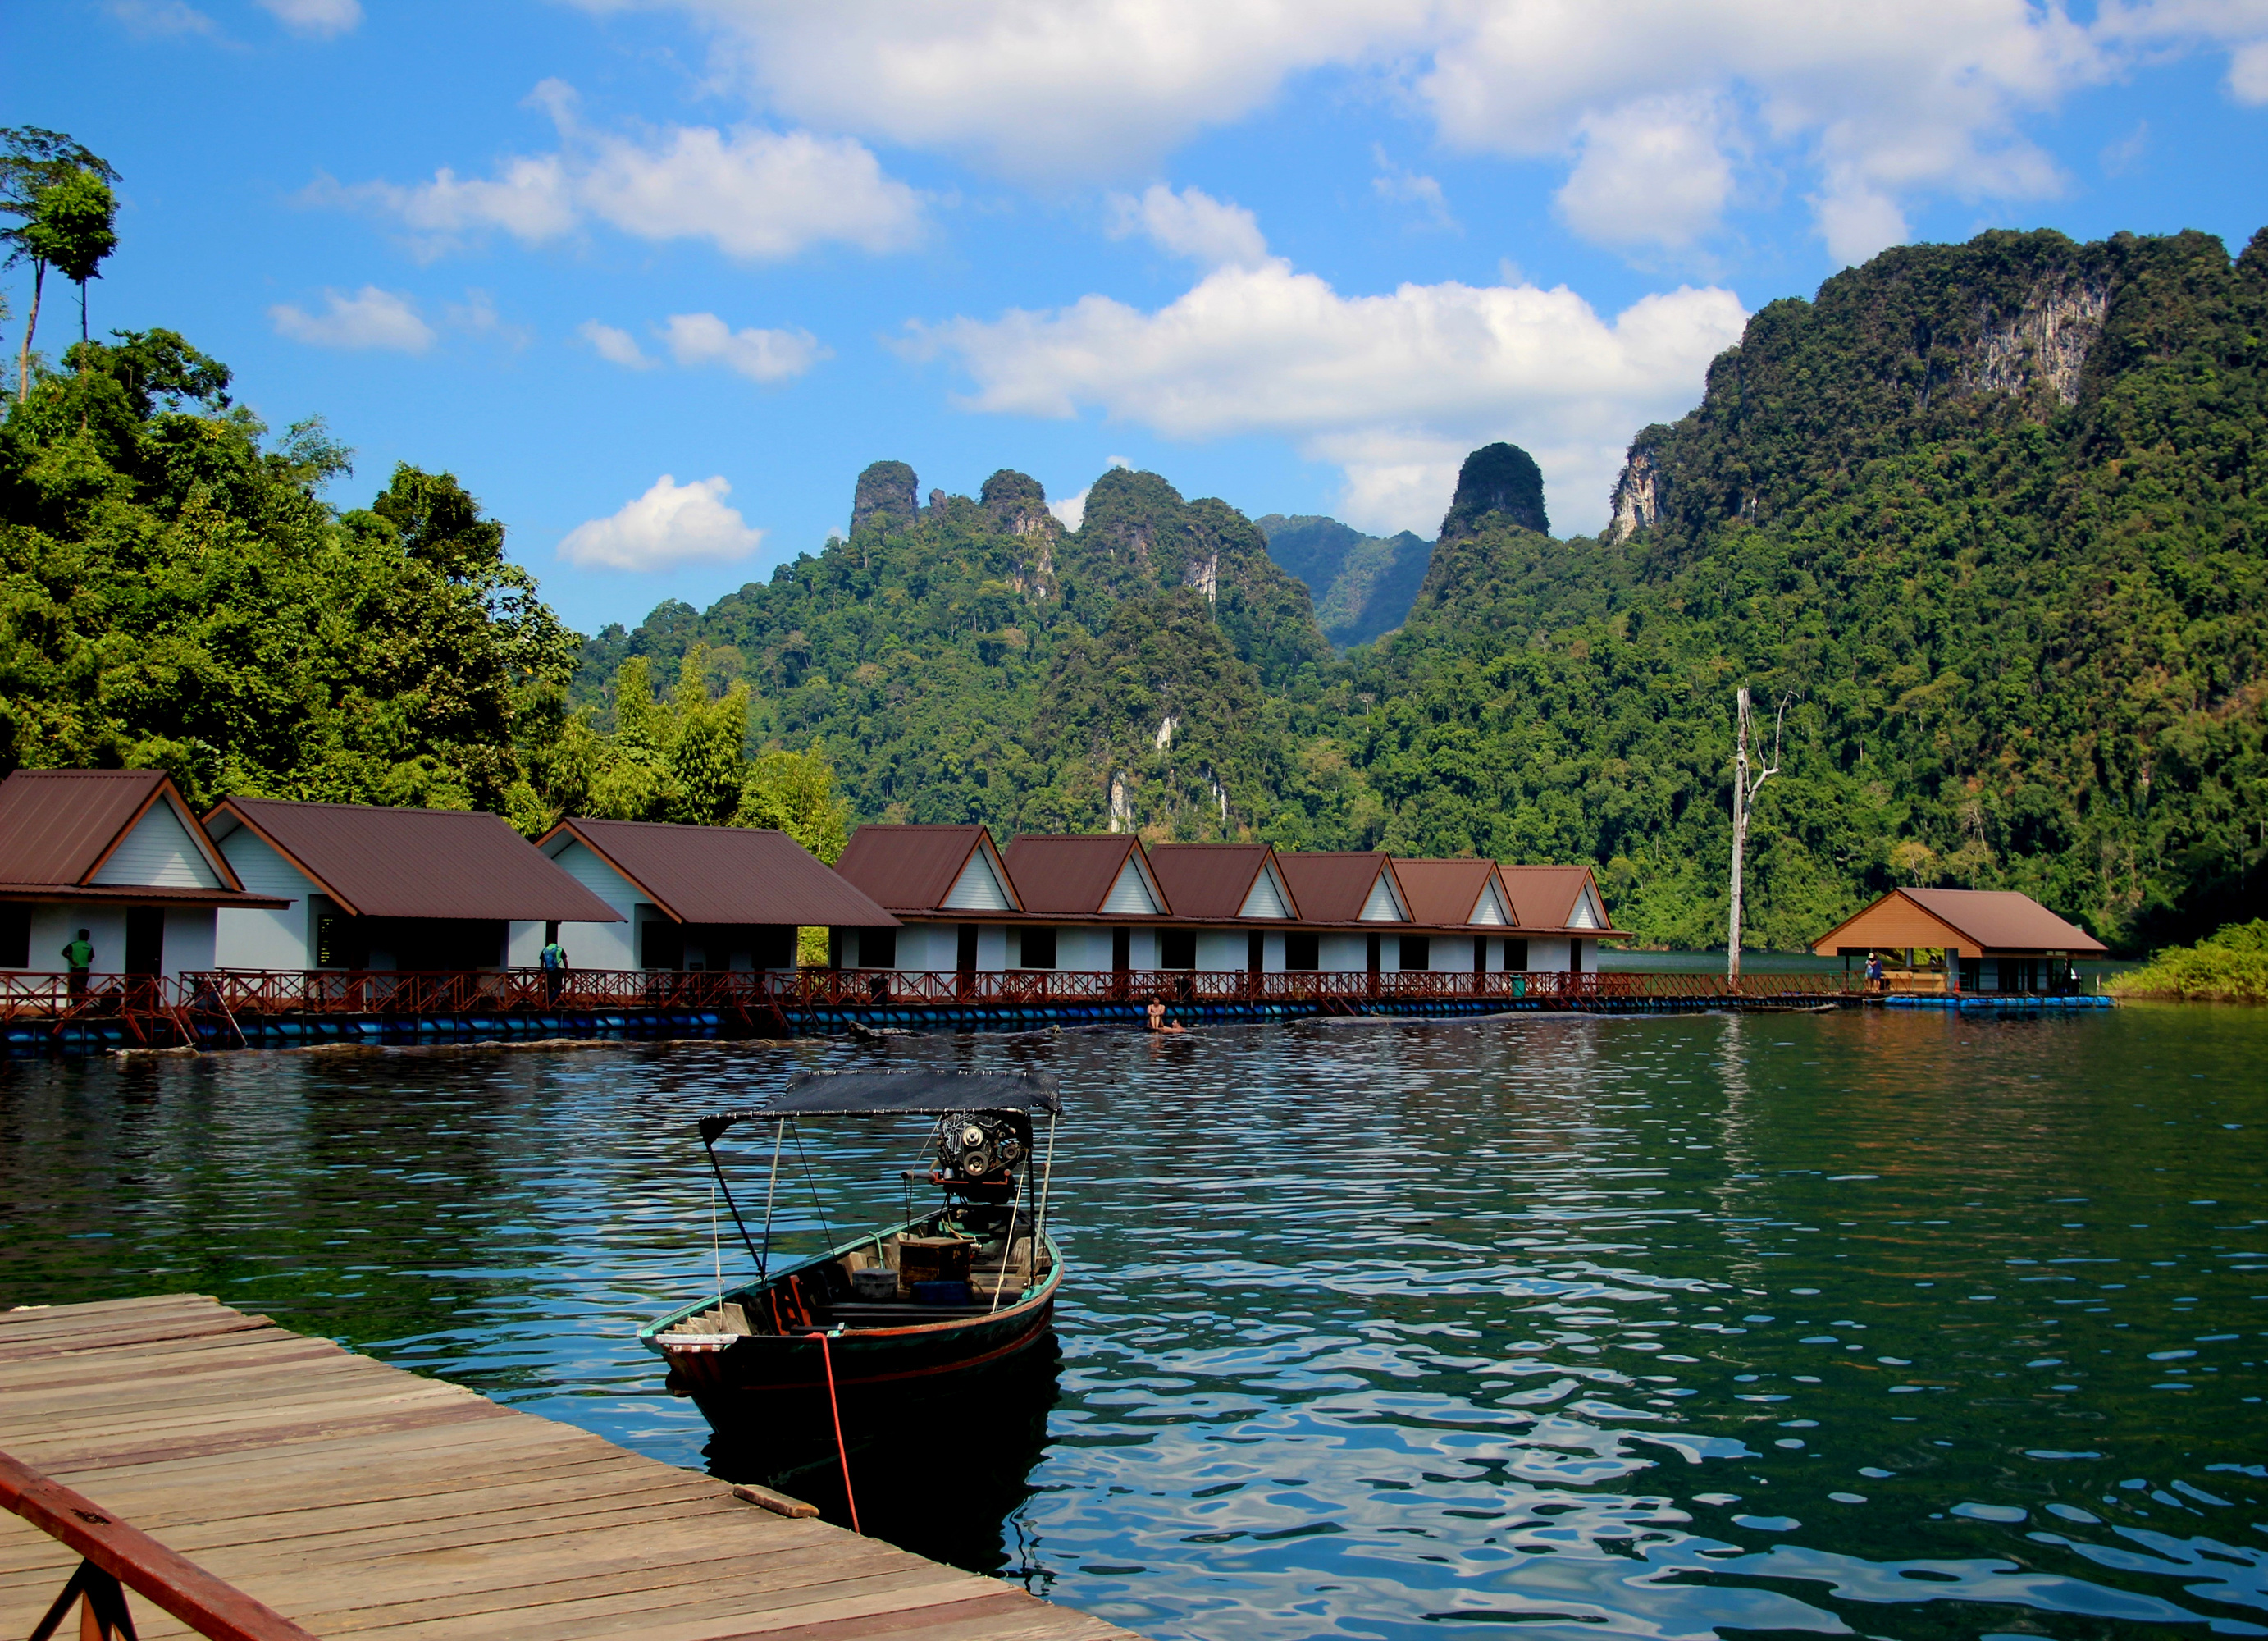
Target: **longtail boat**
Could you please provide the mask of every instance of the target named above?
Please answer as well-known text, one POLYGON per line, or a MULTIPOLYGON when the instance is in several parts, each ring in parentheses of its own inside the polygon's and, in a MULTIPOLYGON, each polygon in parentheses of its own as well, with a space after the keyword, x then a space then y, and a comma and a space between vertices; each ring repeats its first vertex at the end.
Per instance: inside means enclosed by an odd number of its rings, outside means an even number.
POLYGON ((1062 1259, 1046 1227, 1055 1129, 1062 1109, 1056 1079, 1040 1075, 842 1072, 799 1075, 767 1105, 701 1118, 701 1141, 756 1276, 730 1290, 721 1282, 639 1329, 640 1341, 668 1363, 667 1388, 692 1399, 720 1436, 803 1415, 813 1393, 846 1411, 859 1402, 942 1386, 951 1376, 1010 1362, 1049 1337, 1062 1259), (932 1118, 922 1166, 902 1172, 909 1200, 918 1183, 940 1194, 938 1205, 788 1264, 771 1257, 782 1149, 801 1119, 908 1116, 932 1118), (716 1154, 716 1142, 740 1123, 770 1122, 772 1157, 761 1238, 751 1231, 716 1154), (1045 1135, 1035 1135, 1035 1117, 1045 1116, 1045 1135))

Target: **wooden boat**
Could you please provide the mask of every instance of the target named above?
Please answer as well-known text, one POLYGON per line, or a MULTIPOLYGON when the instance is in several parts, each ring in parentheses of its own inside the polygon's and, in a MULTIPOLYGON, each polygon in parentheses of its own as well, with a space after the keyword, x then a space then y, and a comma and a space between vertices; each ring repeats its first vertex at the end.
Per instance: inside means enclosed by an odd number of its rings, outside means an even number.
POLYGON ((767 1105, 702 1119, 701 1139, 757 1275, 738 1288, 716 1287, 641 1328, 639 1340, 668 1363, 667 1387, 693 1400, 720 1434, 808 1414, 816 1397, 820 1415, 944 1387, 956 1377, 1009 1362, 1048 1338, 1062 1273, 1060 1253, 1045 1224, 1055 1125, 1061 1108, 1055 1080, 1036 1075, 806 1073, 767 1105), (917 1182, 941 1194, 938 1206, 786 1265, 772 1259, 772 1207, 777 1198, 781 1148, 797 1120, 816 1117, 931 1116, 928 1165, 903 1172, 909 1194, 917 1182), (737 1123, 772 1121, 773 1158, 761 1241, 749 1231, 716 1157, 715 1142, 737 1123), (1035 1155, 1034 1116, 1047 1118, 1042 1152, 1035 1155))

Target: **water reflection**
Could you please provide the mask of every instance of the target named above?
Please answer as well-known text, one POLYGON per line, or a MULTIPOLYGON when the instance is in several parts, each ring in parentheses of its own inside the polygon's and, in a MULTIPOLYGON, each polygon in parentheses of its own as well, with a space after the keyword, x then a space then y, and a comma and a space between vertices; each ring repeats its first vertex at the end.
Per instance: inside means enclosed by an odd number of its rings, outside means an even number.
MULTIPOLYGON (((2238 1011, 2128 1009, 2087 1021, 1977 1021, 1881 1014, 1232 1029, 1164 1040, 1107 1033, 897 1040, 887 1047, 635 1047, 587 1055, 239 1056, 143 1070, 17 1065, 0 1072, 0 1304, 198 1287, 684 1463, 837 1504, 828 1450, 721 1451, 631 1338, 638 1322, 706 1286, 711 1221, 691 1119, 821 1062, 1040 1067, 1064 1077, 1071 1105, 1056 1182, 1070 1270, 1054 1363, 1029 1386, 850 1434, 862 1519, 904 1542, 1163 1637, 1419 1636, 1447 1622, 1515 1623, 1547 1635, 2268 1635, 2260 1383, 2268 1021, 2238 1011), (968 1465, 954 1438, 979 1424, 983 1462, 968 1465)), ((828 1179, 869 1183, 828 1198, 836 1223, 890 1215, 907 1135, 855 1126, 806 1134, 828 1179)), ((795 1200, 789 1236, 816 1241, 817 1213, 795 1200)))

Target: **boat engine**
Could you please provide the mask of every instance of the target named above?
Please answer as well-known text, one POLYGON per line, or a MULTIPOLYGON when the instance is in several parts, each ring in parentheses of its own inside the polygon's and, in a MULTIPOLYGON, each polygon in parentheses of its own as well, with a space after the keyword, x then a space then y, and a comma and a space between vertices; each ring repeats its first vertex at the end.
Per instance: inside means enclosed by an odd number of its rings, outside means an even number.
POLYGON ((937 1142, 941 1182, 954 1185, 1007 1185, 1011 1172, 1029 1155, 1030 1132, 1027 1120, 1017 1113, 1000 1112, 964 1112, 947 1114, 939 1121, 937 1142))

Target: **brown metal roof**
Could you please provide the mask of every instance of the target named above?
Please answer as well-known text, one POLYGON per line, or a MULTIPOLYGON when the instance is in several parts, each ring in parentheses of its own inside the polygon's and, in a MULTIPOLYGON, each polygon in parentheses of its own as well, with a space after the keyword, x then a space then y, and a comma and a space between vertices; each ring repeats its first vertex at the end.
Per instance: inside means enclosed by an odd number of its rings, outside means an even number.
MULTIPOLYGON (((1273 853, 1265 844, 1160 844, 1147 850, 1151 867, 1177 919, 1204 920, 1237 918, 1255 882, 1273 853)), ((1299 915, 1296 891, 1292 891, 1294 917, 1299 915)))
POLYGON ((979 848, 989 851, 998 866, 1003 884, 1012 899, 1019 893, 985 827, 978 824, 865 824, 858 828, 833 869, 880 906, 895 912, 933 912, 944 910, 942 904, 971 856, 979 848))
POLYGON ((1499 872, 1521 929, 1613 938, 1626 933, 1612 928, 1612 918, 1596 888, 1590 868, 1580 865, 1517 865, 1499 862, 1499 872), (1598 928, 1577 928, 1567 923, 1587 883, 1591 885, 1603 924, 1598 928))
POLYGON ((1406 896, 1411 922, 1435 927, 1459 927, 1468 925, 1496 868, 1495 861, 1480 859, 1427 860, 1394 857, 1395 876, 1406 896))
POLYGON ((156 885, 56 885, 0 882, 0 902, 82 903, 253 909, 283 909, 295 903, 291 899, 239 891, 156 885))
MULTIPOLYGON (((1011 839, 1005 859, 1025 910, 1029 913, 1076 916, 1105 915, 1102 908, 1130 854, 1138 853, 1138 840, 1130 834, 1020 834, 1011 839)), ((1160 898, 1171 904, 1161 883, 1156 884, 1160 898)))
MULTIPOLYGON (((1280 854, 1277 858, 1285 879, 1298 899, 1303 920, 1325 923, 1354 923, 1359 921, 1362 910, 1381 873, 1393 874, 1398 886, 1400 879, 1390 857, 1382 852, 1298 852, 1280 854)), ((1406 891, 1402 898, 1405 910, 1410 906, 1406 891)))
POLYGON ((228 891, 241 891, 242 884, 202 830, 195 814, 164 772, 153 770, 18 770, 0 783, 0 869, 11 883, 24 885, 79 885, 95 875, 129 830, 158 800, 169 799, 188 833, 228 891))
POLYGON ((537 843, 539 850, 552 859, 572 840, 580 840, 638 887, 666 914, 680 922, 816 927, 897 927, 897 920, 783 832, 774 830, 633 822, 575 817, 562 822, 537 843))
MULTIPOLYGON (((2102 953, 2109 950, 2102 943, 2021 892, 1912 888, 1892 891, 1814 942, 1814 950, 1822 950, 1846 929, 1863 936, 1865 921, 1903 898, 1975 945, 1987 951, 2102 953)), ((1903 946, 1911 942, 1885 940, 1881 944, 1903 946)), ((1866 944, 1862 939, 1845 943, 1866 944)))
POLYGON ((618 922, 623 920, 497 816, 479 811, 400 809, 231 797, 204 817, 209 830, 244 824, 272 845, 351 914, 389 917, 618 922))

